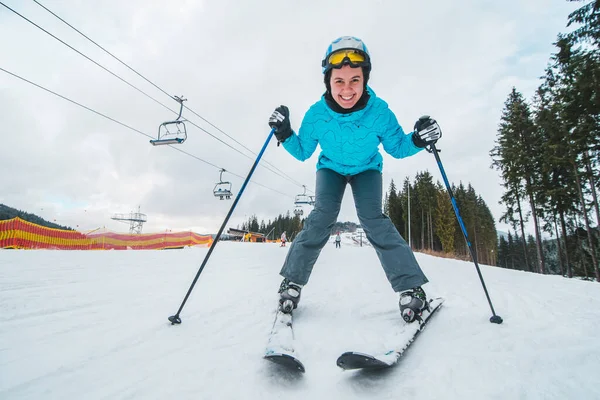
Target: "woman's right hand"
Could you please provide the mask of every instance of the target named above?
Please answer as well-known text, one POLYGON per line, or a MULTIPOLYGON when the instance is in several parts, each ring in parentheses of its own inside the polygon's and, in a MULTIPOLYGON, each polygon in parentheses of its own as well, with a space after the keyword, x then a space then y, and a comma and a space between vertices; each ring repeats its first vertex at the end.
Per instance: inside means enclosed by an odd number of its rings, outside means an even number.
POLYGON ((283 142, 291 136, 293 132, 291 128, 289 117, 289 110, 287 106, 281 105, 275 109, 271 116, 269 120, 269 126, 274 129, 276 129, 274 133, 278 141, 278 144, 283 142))

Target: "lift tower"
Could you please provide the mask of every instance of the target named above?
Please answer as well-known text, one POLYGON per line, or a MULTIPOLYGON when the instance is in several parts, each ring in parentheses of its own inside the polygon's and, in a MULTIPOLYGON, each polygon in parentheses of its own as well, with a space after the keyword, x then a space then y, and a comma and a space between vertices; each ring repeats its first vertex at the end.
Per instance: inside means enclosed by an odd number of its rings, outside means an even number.
POLYGON ((132 212, 128 214, 114 214, 110 219, 130 224, 130 228, 129 233, 132 234, 142 234, 143 223, 147 222, 147 215, 140 212, 140 206, 137 213, 132 212))

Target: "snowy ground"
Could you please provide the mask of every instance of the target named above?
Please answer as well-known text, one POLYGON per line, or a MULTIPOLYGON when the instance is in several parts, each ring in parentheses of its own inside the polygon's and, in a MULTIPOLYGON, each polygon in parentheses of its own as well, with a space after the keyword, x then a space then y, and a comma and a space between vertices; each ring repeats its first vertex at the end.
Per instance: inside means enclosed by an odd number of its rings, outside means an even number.
POLYGON ((391 291, 372 248, 352 246, 345 239, 341 251, 330 244, 322 252, 295 316, 297 351, 307 370, 304 376, 286 372, 262 357, 275 312, 280 267, 288 250, 275 244, 220 242, 181 315, 183 324, 171 327, 166 318, 176 312, 207 250, 206 248, 163 251, 0 251, 0 399, 416 399, 599 399, 598 372, 600 368, 600 284, 482 266, 496 311, 505 319, 502 325, 489 324, 490 312, 473 264, 421 255, 417 257, 431 282, 424 287, 429 293, 446 297, 445 306, 396 368, 376 373, 344 372, 334 365, 338 355, 347 350, 371 352, 394 346, 394 338, 402 329, 396 295, 391 291))

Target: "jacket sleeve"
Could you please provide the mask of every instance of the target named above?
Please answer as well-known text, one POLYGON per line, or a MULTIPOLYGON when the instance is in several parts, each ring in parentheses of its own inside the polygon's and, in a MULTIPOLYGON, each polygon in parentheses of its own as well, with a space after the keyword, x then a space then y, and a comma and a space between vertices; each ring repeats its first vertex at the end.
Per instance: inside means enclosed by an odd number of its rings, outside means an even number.
POLYGON ((387 109, 384 111, 388 114, 386 127, 381 134, 381 140, 384 150, 394 158, 403 158, 411 156, 424 149, 415 146, 412 140, 413 132, 405 134, 402 128, 399 124, 394 114, 391 110, 387 109))
POLYGON ((283 147, 293 156, 300 161, 304 161, 312 156, 316 149, 318 142, 318 138, 314 128, 315 124, 312 117, 312 107, 305 115, 299 130, 299 134, 294 133, 287 139, 283 143, 283 147))

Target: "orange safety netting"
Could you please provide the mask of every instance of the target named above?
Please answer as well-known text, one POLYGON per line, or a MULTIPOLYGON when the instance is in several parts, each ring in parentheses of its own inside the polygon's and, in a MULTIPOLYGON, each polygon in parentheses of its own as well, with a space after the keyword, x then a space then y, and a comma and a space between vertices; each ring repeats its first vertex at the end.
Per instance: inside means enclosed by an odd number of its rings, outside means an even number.
POLYGON ((148 249, 165 249, 199 245, 210 245, 213 240, 211 235, 202 235, 192 232, 170 232, 151 234, 120 234, 107 231, 87 234, 82 232, 49 228, 28 222, 17 217, 10 220, 0 221, 0 248, 37 249, 86 250, 133 249, 137 250, 148 249))

